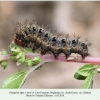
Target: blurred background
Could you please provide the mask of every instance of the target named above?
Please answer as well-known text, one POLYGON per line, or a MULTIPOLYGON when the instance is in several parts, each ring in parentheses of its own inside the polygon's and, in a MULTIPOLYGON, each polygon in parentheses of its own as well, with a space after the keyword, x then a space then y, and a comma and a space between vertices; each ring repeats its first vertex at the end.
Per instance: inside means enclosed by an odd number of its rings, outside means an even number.
MULTIPOLYGON (((87 37, 92 44, 92 45, 89 50, 91 56, 96 57, 100 57, 100 2, 95 1, 97 2, 92 1, 92 2, 83 1, 79 2, 61 1, 57 1, 53 2, 49 1, 26 1, 20 2, 22 1, 17 2, 13 1, 14 2, 6 2, 0 1, 0 51, 5 48, 8 52, 8 47, 10 43, 11 43, 13 39, 13 35, 11 33, 15 26, 16 21, 17 22, 24 22, 26 18, 30 21, 33 19, 36 19, 43 23, 45 23, 49 24, 52 28, 57 29, 59 33, 60 32, 68 33, 71 35, 75 33, 76 34, 80 36, 81 36, 81 40, 84 41, 87 37)), ((78 80, 74 79, 73 75, 80 67, 84 65, 85 64, 79 63, 62 63, 58 62, 60 63, 49 63, 45 64, 42 68, 31 73, 28 77, 25 83, 22 88, 54 88, 52 89, 60 88, 64 89, 71 88, 81 88, 83 81, 78 80)), ((9 61, 9 64, 6 70, 3 70, 0 66, 0 86, 5 79, 12 74, 16 73, 21 67, 22 66, 15 66, 15 62, 13 61, 9 61)), ((93 88, 100 88, 100 75, 97 75, 94 79, 94 83, 93 88)))

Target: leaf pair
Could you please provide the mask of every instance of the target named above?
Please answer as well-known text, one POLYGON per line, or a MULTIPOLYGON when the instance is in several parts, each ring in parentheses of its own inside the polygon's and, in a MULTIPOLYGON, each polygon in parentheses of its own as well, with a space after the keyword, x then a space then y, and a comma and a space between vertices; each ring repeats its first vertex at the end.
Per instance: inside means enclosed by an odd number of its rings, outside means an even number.
POLYGON ((79 80, 85 80, 82 86, 82 88, 87 89, 88 89, 92 88, 93 84, 93 79, 95 75, 96 74, 98 73, 94 73, 94 71, 96 68, 94 64, 87 64, 85 65, 78 70, 74 75, 74 79, 75 78, 79 80))

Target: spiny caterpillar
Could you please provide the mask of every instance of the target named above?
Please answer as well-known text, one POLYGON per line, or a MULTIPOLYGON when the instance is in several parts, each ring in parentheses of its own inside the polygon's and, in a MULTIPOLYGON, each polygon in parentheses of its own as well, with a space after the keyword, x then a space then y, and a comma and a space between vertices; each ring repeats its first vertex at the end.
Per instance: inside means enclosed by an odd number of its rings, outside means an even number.
POLYGON ((67 59, 71 54, 72 53, 76 53, 82 56, 82 58, 84 58, 88 56, 89 55, 88 50, 88 46, 89 46, 92 44, 88 42, 87 41, 86 39, 85 43, 80 41, 80 37, 75 35, 74 33, 73 37, 74 35, 74 39, 70 40, 68 34, 64 35, 66 34, 60 35, 62 34, 57 34, 57 32, 55 31, 48 30, 45 26, 45 29, 43 26, 39 26, 37 22, 30 23, 28 23, 27 19, 24 23, 24 25, 19 24, 15 30, 14 33, 15 34, 14 38, 14 42, 18 45, 24 47, 30 48, 34 51, 36 50, 40 50, 42 56, 43 55, 47 53, 50 53, 51 52, 57 60, 57 56, 58 58, 59 54, 64 53, 67 59))

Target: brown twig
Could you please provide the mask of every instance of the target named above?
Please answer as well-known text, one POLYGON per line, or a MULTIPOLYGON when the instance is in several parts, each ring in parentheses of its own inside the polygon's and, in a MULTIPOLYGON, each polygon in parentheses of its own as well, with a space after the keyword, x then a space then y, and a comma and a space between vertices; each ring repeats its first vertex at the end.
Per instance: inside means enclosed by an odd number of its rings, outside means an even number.
MULTIPOLYGON (((57 58, 59 59, 55 59, 53 55, 51 54, 42 55, 35 53, 29 53, 24 56, 27 58, 33 58, 37 56, 41 57, 42 60, 46 62, 72 62, 85 63, 98 64, 100 64, 100 58, 91 57, 87 57, 83 59, 82 58, 81 56, 76 56, 78 57, 70 56, 67 60, 65 56, 61 55, 57 58)), ((0 61, 9 60, 10 58, 10 54, 6 55, 0 55, 0 61)))

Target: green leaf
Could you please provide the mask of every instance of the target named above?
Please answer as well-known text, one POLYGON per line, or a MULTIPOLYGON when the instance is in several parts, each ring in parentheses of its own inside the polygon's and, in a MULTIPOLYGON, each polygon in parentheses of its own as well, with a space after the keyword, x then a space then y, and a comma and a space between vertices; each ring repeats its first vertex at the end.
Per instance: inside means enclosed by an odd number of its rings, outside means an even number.
POLYGON ((16 59, 22 58, 23 54, 23 52, 21 52, 17 54, 16 59))
POLYGON ((2 48, 1 55, 6 55, 8 53, 3 49, 2 48))
POLYGON ((20 68, 18 72, 19 72, 28 67, 29 66, 22 66, 24 67, 20 68))
POLYGON ((22 52, 20 48, 15 44, 11 44, 13 45, 10 45, 9 50, 12 55, 15 55, 21 52, 22 52))
POLYGON ((76 72, 74 75, 74 79, 75 78, 79 80, 85 80, 86 78, 87 77, 83 76, 76 72))
POLYGON ((93 73, 89 75, 85 80, 82 86, 83 89, 91 89, 93 85, 93 78, 96 73, 93 73))
POLYGON ((38 56, 34 58, 33 61, 33 66, 34 66, 41 62, 42 61, 40 57, 38 57, 38 56))
POLYGON ((29 66, 33 66, 33 60, 28 58, 25 60, 25 61, 28 67, 29 66))
POLYGON ((22 71, 17 73, 16 73, 7 78, 3 83, 1 87, 1 88, 5 89, 3 88, 8 89, 16 89, 21 87, 24 82, 26 78, 27 72, 29 71, 22 71))
POLYGON ((41 62, 41 58, 37 56, 38 57, 34 57, 34 59, 29 59, 28 57, 25 61, 28 67, 29 66, 34 66, 41 62))
POLYGON ((8 65, 8 62, 7 61, 3 61, 2 60, 1 65, 5 70, 8 65))
POLYGON ((27 52, 33 53, 31 52, 33 52, 31 48, 25 48, 27 52))
POLYGON ((100 67, 99 67, 96 69, 99 74, 100 72, 100 67))
POLYGON ((94 64, 87 64, 85 65, 78 70, 77 73, 81 75, 86 77, 87 76, 91 74, 92 72, 93 74, 94 69, 96 69, 94 64))
POLYGON ((16 58, 16 56, 11 55, 10 58, 10 60, 15 60, 16 58))
POLYGON ((20 52, 18 55, 17 53, 16 60, 17 58, 19 63, 23 63, 25 60, 25 54, 23 52, 20 52))
POLYGON ((18 62, 22 64, 23 62, 24 64, 25 58, 21 58, 17 60, 19 61, 18 62))
MULTIPOLYGON (((8 62, 6 61, 0 61, 1 68, 2 66, 5 70, 7 68, 8 64, 8 62)), ((1 55, 6 55, 7 53, 3 48, 1 52, 0 51, 1 55)))

